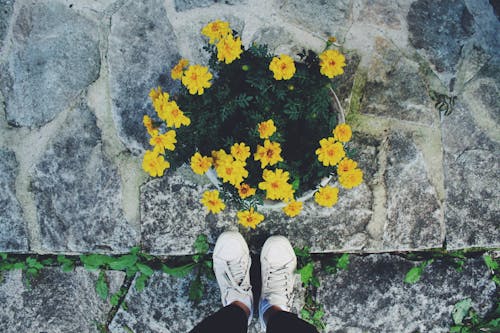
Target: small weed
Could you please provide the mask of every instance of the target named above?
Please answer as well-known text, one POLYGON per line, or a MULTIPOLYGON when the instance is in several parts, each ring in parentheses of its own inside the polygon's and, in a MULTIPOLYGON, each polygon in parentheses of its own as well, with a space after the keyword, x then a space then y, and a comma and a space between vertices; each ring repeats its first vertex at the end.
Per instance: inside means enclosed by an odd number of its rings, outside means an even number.
POLYGON ((459 333, 492 332, 500 332, 500 303, 498 303, 495 311, 491 315, 484 318, 480 318, 472 306, 472 300, 468 298, 456 303, 452 311, 453 324, 450 328, 450 333, 459 333))

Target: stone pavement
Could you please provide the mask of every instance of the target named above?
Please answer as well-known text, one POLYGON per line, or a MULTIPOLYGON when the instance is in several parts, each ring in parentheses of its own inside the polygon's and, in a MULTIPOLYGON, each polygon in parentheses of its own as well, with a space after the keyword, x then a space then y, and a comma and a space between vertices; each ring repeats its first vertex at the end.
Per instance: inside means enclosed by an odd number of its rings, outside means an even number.
MULTIPOLYGON (((49 254, 124 253, 137 244, 154 255, 190 255, 197 234, 207 233, 212 243, 224 229, 238 229, 234 210, 215 216, 207 214, 198 199, 211 183, 183 168, 160 179, 149 179, 141 169, 141 156, 147 143, 141 115, 153 113, 148 97, 149 88, 159 85, 168 90, 177 88, 167 73, 181 56, 202 64, 207 61, 199 31, 207 23, 216 19, 228 20, 241 33, 244 44, 268 43, 274 52, 293 54, 305 48, 321 51, 327 37, 335 36, 343 46, 348 62, 345 75, 336 81, 337 91, 355 132, 354 143, 366 182, 356 189, 340 193, 338 205, 329 209, 306 204, 302 215, 293 220, 272 212, 256 231, 241 230, 256 253, 267 235, 279 233, 289 237, 295 246, 310 246, 313 252, 387 253, 445 247, 451 249, 500 247, 499 153, 500 131, 500 8, 494 0, 341 0, 337 1, 265 0, 78 0, 0 0, 0 252, 49 254), (449 116, 437 110, 434 104, 449 105, 449 116)), ((370 255, 355 262, 366 271, 347 271, 345 276, 321 277, 331 290, 320 289, 319 296, 325 303, 329 330, 388 332, 445 331, 450 307, 459 296, 471 296, 484 313, 490 306, 493 287, 481 273, 480 262, 463 271, 470 281, 450 279, 446 267, 438 271, 425 292, 401 285, 401 277, 409 263, 388 255, 370 255), (373 279, 374 287, 391 289, 387 297, 363 285, 361 290, 371 297, 348 297, 333 286, 387 271, 395 272, 379 283, 373 279), (390 298, 408 302, 421 296, 421 304, 433 303, 436 310, 420 315, 390 298), (380 322, 390 312, 397 313, 405 329, 395 328, 396 319, 380 322), (359 300, 357 306, 339 308, 334 299, 359 300), (372 320, 367 313, 380 308, 379 317, 372 320), (457 291, 454 299, 446 290, 457 291)), ((61 278, 58 272, 47 271, 30 297, 20 283, 20 273, 10 273, 0 288, 0 299, 17 295, 0 315, 1 319, 8 313, 7 330, 44 331, 95 331, 92 321, 102 322, 108 309, 89 290, 95 275, 81 270, 61 278), (53 294, 53 301, 61 307, 60 314, 73 313, 68 319, 49 313, 41 317, 42 305, 29 303, 47 298, 47 285, 61 279, 65 281, 53 294), (80 312, 86 324, 76 323, 75 308, 58 300, 82 299, 80 312), (39 326, 14 326, 28 316, 39 317, 39 326)), ((118 332, 122 323, 130 326, 151 325, 138 331, 165 331, 171 324, 171 312, 154 315, 155 311, 168 308, 144 296, 156 294, 154 289, 137 295, 132 292, 126 297, 152 310, 147 313, 119 312, 111 327, 118 332)), ((148 288, 163 288, 164 278, 157 275, 148 288)), ((184 304, 182 292, 169 301, 184 304)), ((207 298, 205 310, 217 303, 207 298)), ((119 285, 120 275, 111 278, 119 285)))

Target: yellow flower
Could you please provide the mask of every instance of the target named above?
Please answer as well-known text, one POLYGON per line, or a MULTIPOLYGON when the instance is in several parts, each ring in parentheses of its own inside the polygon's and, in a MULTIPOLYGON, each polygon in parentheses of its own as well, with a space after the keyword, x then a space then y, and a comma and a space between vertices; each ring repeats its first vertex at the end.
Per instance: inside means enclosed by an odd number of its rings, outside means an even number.
POLYGON ((204 192, 201 200, 200 201, 208 210, 210 212, 214 214, 216 214, 225 209, 225 205, 219 196, 219 191, 215 190, 211 191, 208 191, 204 192))
MULTIPOLYGON (((157 99, 161 94, 162 96, 162 89, 159 85, 157 88, 152 88, 150 91, 149 96, 152 102, 157 99)), ((167 99, 169 98, 168 96, 167 99)))
POLYGON ((253 207, 252 207, 248 210, 242 211, 238 211, 237 216, 240 224, 244 226, 245 227, 249 227, 253 229, 255 229, 257 225, 263 221, 265 216, 257 212, 255 212, 253 207))
POLYGON ((199 152, 196 152, 191 158, 190 164, 192 169, 196 174, 201 174, 199 175, 206 173, 211 166, 212 166, 213 160, 211 157, 202 156, 199 152))
POLYGON ((354 161, 348 158, 343 158, 339 163, 337 167, 337 174, 340 175, 347 172, 354 170, 357 166, 357 162, 354 161))
POLYGON ((337 188, 330 186, 324 186, 326 187, 322 187, 315 193, 314 198, 317 203, 322 206, 328 207, 332 207, 333 205, 337 203, 338 199, 338 188, 337 188))
POLYGON ((149 175, 154 177, 159 176, 163 176, 165 169, 170 168, 170 163, 167 161, 165 161, 163 156, 159 155, 157 151, 150 151, 146 151, 143 159, 142 166, 143 170, 150 174, 149 175))
POLYGON ((294 191, 291 184, 288 183, 289 173, 280 169, 276 169, 275 171, 267 170, 263 170, 263 176, 264 182, 260 182, 258 186, 261 190, 266 190, 266 199, 277 200, 283 200, 288 201, 293 199, 293 195, 294 191))
POLYGON ((357 186, 361 184, 363 180, 363 174, 362 170, 358 169, 356 169, 343 173, 339 175, 339 183, 345 188, 350 189, 357 186))
POLYGON ((164 106, 168 103, 169 103, 169 94, 165 92, 161 93, 152 101, 152 103, 154 108, 158 115, 160 113, 164 106))
POLYGON ((271 136, 276 132, 276 128, 272 119, 265 121, 258 124, 258 131, 261 139, 267 139, 271 136))
POLYGON ((334 138, 339 141, 342 142, 347 142, 351 139, 352 133, 351 127, 347 124, 340 124, 336 126, 336 127, 333 131, 334 138))
POLYGON ((211 85, 212 74, 208 71, 208 67, 203 66, 199 65, 193 65, 188 68, 184 73, 182 77, 182 84, 188 88, 189 93, 193 95, 196 94, 200 95, 204 93, 204 88, 209 88, 211 85))
POLYGON ((231 154, 235 159, 240 161, 245 162, 246 160, 250 155, 250 147, 246 146, 245 143, 241 142, 243 143, 235 143, 231 148, 231 154))
POLYGON ((320 146, 322 146, 315 151, 318 156, 318 160, 323 163, 324 166, 334 166, 338 164, 341 159, 345 157, 345 152, 342 144, 338 142, 335 142, 335 138, 330 137, 326 139, 325 138, 320 140, 320 146))
POLYGON ((239 185, 235 187, 239 190, 238 191, 240 198, 244 199, 248 197, 252 196, 256 193, 256 189, 255 188, 251 188, 248 184, 242 183, 239 185))
POLYGON ((241 45, 242 45, 240 37, 234 39, 232 35, 228 35, 222 39, 218 42, 216 46, 218 51, 217 56, 218 60, 222 62, 223 60, 227 64, 232 63, 235 59, 239 59, 241 54, 243 51, 241 45))
POLYGON ((298 215, 301 211, 303 207, 303 203, 299 201, 295 201, 295 200, 291 202, 288 205, 283 208, 284 213, 290 217, 294 217, 298 215))
POLYGON ((266 139, 264 143, 264 146, 258 145, 256 153, 254 155, 254 161, 261 161, 261 167, 264 168, 268 165, 272 166, 281 161, 284 161, 280 154, 281 150, 280 144, 276 142, 271 142, 270 140, 266 139))
POLYGON ((178 128, 182 126, 182 125, 189 126, 191 122, 189 118, 184 115, 175 101, 164 103, 158 113, 158 115, 162 120, 166 121, 168 127, 173 127, 178 128))
POLYGON ((181 58, 171 71, 171 75, 172 79, 176 80, 180 80, 182 77, 185 67, 187 67, 189 64, 189 60, 182 58, 181 58))
POLYGON ((234 186, 239 185, 248 175, 248 171, 244 168, 245 164, 241 161, 235 160, 235 161, 223 163, 224 164, 219 164, 216 168, 216 172, 219 177, 222 178, 223 182, 228 182, 234 186))
POLYGON ((330 78, 340 75, 344 73, 343 67, 345 66, 345 57, 341 53, 336 50, 327 50, 319 55, 320 61, 320 73, 330 78))
POLYGON ((212 151, 211 154, 213 161, 214 167, 216 168, 223 164, 230 163, 234 160, 232 155, 228 154, 222 149, 221 149, 217 151, 212 151))
POLYGON ((159 131, 158 131, 157 127, 155 127, 152 120, 149 116, 145 115, 143 117, 143 123, 149 135, 152 136, 158 135, 159 131))
POLYGON ((287 80, 292 78, 296 70, 294 62, 292 58, 287 55, 283 54, 278 57, 274 57, 270 63, 269 68, 273 73, 276 80, 287 80))
POLYGON ((227 35, 232 33, 232 31, 230 27, 228 22, 220 21, 221 20, 217 20, 208 24, 202 29, 201 33, 206 36, 210 38, 209 43, 211 44, 215 43, 215 41, 220 39, 226 36, 227 35))
POLYGON ((173 130, 168 131, 168 132, 154 136, 150 139, 150 144, 155 147, 159 153, 164 153, 166 148, 167 149, 172 151, 175 150, 175 145, 173 144, 177 143, 176 136, 176 132, 173 130))

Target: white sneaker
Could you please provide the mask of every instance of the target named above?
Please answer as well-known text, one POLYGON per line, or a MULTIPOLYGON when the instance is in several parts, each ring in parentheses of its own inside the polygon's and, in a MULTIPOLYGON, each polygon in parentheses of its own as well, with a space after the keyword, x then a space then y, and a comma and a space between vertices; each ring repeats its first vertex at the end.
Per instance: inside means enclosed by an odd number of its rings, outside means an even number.
POLYGON ((251 263, 248 246, 239 232, 229 231, 221 234, 217 240, 214 250, 213 257, 213 265, 215 274, 221 293, 221 298, 223 306, 230 304, 235 301, 243 302, 250 310, 249 324, 251 320, 253 312, 253 297, 249 274, 251 263))
POLYGON ((278 306, 284 311, 290 311, 292 300, 295 277, 295 272, 297 261, 294 251, 288 239, 282 236, 273 236, 268 238, 263 247, 261 253, 261 265, 262 285, 261 298, 259 306, 259 318, 262 330, 265 331, 266 327, 263 316, 268 309, 273 306, 278 306))

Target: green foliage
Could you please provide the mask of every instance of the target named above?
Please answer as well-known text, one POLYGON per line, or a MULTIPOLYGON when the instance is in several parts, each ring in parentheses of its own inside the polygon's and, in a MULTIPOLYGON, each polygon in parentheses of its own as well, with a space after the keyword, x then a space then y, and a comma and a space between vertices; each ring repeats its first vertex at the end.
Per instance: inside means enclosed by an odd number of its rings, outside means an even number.
POLYGON ((494 258, 490 255, 484 253, 483 258, 483 259, 486 265, 492 272, 492 280, 498 285, 500 285, 500 262, 499 258, 494 258))
POLYGON ((350 262, 349 259, 349 253, 345 253, 339 256, 334 256, 328 259, 324 265, 324 269, 327 273, 331 274, 335 274, 340 270, 347 270, 350 262))
POLYGON ((193 244, 196 254, 192 256, 193 263, 177 268, 176 274, 187 274, 191 271, 195 271, 195 279, 191 282, 189 290, 189 299, 196 304, 200 301, 204 293, 205 288, 202 280, 202 276, 205 276, 211 279, 215 278, 213 271, 213 263, 208 253, 210 246, 206 235, 200 234, 193 244))
POLYGON ((61 264, 61 268, 63 272, 72 272, 75 266, 75 262, 72 260, 63 255, 58 255, 57 258, 57 262, 61 264))
POLYGON ((431 259, 429 260, 424 261, 417 266, 410 269, 407 273, 404 280, 405 283, 413 284, 419 281, 424 270, 426 266, 430 264, 435 260, 431 259))
POLYGON ((497 302, 496 309, 495 311, 483 318, 480 318, 472 306, 472 300, 468 298, 456 303, 452 311, 453 324, 450 328, 450 332, 461 333, 492 332, 490 333, 500 332, 500 303, 497 302))
POLYGON ((323 317, 325 313, 322 305, 316 302, 311 295, 307 295, 304 307, 300 310, 300 317, 304 320, 315 326, 320 332, 325 330, 325 325, 323 321, 323 317))
POLYGON ((98 295, 101 299, 106 300, 108 296, 109 290, 108 284, 104 271, 100 271, 99 276, 96 283, 95 288, 98 295))

